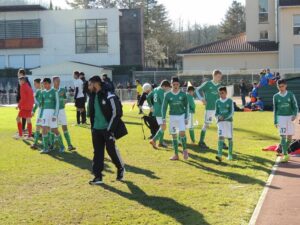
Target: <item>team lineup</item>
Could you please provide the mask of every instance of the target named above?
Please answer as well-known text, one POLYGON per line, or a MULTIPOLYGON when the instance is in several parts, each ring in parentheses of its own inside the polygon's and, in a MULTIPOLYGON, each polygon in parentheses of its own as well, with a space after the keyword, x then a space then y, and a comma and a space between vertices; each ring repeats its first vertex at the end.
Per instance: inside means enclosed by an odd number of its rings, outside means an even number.
MULTIPOLYGON (((145 83, 142 90, 147 94, 147 101, 151 111, 159 126, 157 133, 153 136, 149 142, 154 149, 168 146, 164 140, 167 124, 167 114, 169 114, 169 133, 172 137, 172 146, 175 154, 169 159, 174 161, 179 160, 179 145, 182 146, 184 160, 188 160, 189 154, 187 147, 187 140, 186 131, 187 129, 192 143, 196 143, 193 118, 195 113, 195 96, 205 104, 204 124, 200 132, 199 149, 204 150, 209 148, 205 142, 207 129, 215 121, 217 125, 218 146, 216 160, 222 162, 223 149, 228 149, 228 160, 233 160, 233 127, 234 103, 232 99, 227 97, 227 88, 221 85, 222 71, 216 70, 212 74, 213 79, 204 83, 196 89, 192 86, 188 86, 187 93, 181 91, 179 77, 172 77, 171 82, 163 80, 158 88, 152 89, 152 85, 145 83), (228 146, 224 143, 227 138, 228 146)), ((72 144, 65 111, 67 97, 65 89, 60 87, 60 76, 34 80, 35 94, 32 90, 24 70, 20 69, 18 74, 20 87, 20 100, 18 105, 19 113, 17 117, 18 134, 14 138, 19 139, 23 137, 22 120, 26 118, 28 134, 25 138, 33 141, 32 149, 39 149, 39 140, 42 135, 42 148, 39 152, 45 154, 57 149, 62 154, 65 150, 62 136, 58 128, 61 126, 69 151, 73 151, 76 149, 72 144), (36 116, 36 129, 33 134, 31 120, 32 116, 36 116)), ((102 173, 104 166, 104 151, 105 147, 117 170, 117 180, 123 180, 125 169, 125 165, 116 146, 116 140, 127 135, 127 130, 121 118, 123 116, 122 105, 118 97, 107 88, 99 76, 93 76, 88 83, 89 98, 87 114, 91 121, 92 137, 94 150, 93 169, 94 178, 89 184, 102 184, 102 173)), ((274 95, 274 124, 279 130, 283 152, 282 162, 289 162, 288 149, 295 131, 293 122, 296 118, 298 113, 298 107, 296 99, 293 93, 287 90, 287 85, 285 79, 280 79, 277 83, 279 92, 274 95)), ((80 116, 82 116, 82 124, 86 122, 85 106, 86 98, 83 92, 85 84, 79 78, 79 72, 74 73, 76 93, 75 98, 75 105, 77 109, 77 122, 80 123, 80 116)))

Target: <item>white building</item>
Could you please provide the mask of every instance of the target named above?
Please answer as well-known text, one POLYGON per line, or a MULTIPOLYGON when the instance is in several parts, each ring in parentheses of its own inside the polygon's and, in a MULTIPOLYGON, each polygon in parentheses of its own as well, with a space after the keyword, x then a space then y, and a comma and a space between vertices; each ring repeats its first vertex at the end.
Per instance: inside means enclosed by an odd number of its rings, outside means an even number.
POLYGON ((263 68, 267 68, 275 69, 283 73, 291 73, 300 71, 300 0, 246 0, 246 33, 241 34, 229 39, 223 40, 189 49, 178 54, 183 57, 183 67, 184 71, 210 71, 216 68, 224 70, 251 70, 256 71, 263 68))

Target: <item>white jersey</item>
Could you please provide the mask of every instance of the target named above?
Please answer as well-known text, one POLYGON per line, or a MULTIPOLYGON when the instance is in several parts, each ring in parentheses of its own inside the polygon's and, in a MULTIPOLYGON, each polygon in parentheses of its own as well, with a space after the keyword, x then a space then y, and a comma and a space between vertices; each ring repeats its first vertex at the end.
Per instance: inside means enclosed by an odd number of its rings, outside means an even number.
POLYGON ((83 81, 81 79, 78 79, 74 80, 74 86, 75 92, 77 87, 78 89, 78 93, 76 97, 78 100, 78 98, 82 98, 84 97, 83 90, 83 81))

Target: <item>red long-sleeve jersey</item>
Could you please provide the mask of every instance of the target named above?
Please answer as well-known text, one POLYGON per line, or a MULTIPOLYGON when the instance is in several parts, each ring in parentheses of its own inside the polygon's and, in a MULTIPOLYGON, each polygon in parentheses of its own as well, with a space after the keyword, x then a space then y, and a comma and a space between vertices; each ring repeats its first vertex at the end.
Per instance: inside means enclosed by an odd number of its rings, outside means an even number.
POLYGON ((22 85, 21 84, 20 91, 20 99, 19 104, 18 106, 20 110, 32 111, 34 103, 34 94, 32 89, 27 82, 22 85))

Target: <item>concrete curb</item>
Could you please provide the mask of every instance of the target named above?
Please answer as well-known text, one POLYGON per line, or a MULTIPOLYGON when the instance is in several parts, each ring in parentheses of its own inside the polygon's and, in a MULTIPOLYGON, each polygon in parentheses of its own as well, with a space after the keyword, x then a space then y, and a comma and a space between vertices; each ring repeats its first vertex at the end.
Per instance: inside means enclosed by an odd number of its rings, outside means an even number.
POLYGON ((280 157, 277 157, 277 158, 273 167, 270 175, 265 186, 261 195, 254 211, 250 220, 249 225, 255 225, 261 210, 263 204, 267 194, 270 188, 269 186, 270 186, 277 170, 280 161, 280 157))

